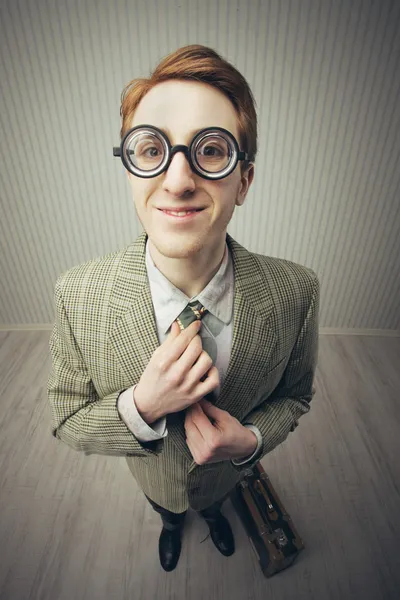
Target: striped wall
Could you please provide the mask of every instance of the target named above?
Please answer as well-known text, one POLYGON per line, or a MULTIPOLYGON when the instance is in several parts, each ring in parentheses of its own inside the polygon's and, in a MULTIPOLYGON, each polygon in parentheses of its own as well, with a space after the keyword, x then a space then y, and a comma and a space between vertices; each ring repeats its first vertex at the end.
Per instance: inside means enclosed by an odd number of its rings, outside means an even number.
POLYGON ((244 205, 236 209, 227 231, 248 250, 296 261, 315 270, 321 281, 320 331, 400 335, 400 3, 395 1, 239 0, 112 0, 2 0, 0 7, 0 242, 0 328, 5 329, 50 328, 54 317, 53 290, 58 274, 77 264, 117 250, 134 241, 143 230, 138 220, 122 163, 112 156, 112 147, 119 144, 121 90, 133 77, 147 77, 161 58, 182 45, 197 43, 212 46, 244 74, 256 98, 259 125, 258 152, 253 183, 244 205))

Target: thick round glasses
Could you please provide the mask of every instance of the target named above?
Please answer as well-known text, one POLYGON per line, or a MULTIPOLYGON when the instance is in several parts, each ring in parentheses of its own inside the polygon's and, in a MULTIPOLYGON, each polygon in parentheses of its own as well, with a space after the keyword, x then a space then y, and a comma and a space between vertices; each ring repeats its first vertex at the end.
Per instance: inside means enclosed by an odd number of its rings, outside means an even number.
POLYGON ((189 146, 183 145, 172 146, 166 134, 157 127, 150 125, 138 125, 127 132, 124 136, 119 147, 113 147, 113 155, 120 157, 125 167, 134 175, 144 178, 150 178, 155 177, 167 170, 175 153, 180 151, 184 153, 193 171, 205 179, 221 179, 229 175, 236 167, 239 160, 248 160, 248 154, 240 150, 235 137, 226 129, 219 127, 212 127, 203 129, 195 135, 189 146))

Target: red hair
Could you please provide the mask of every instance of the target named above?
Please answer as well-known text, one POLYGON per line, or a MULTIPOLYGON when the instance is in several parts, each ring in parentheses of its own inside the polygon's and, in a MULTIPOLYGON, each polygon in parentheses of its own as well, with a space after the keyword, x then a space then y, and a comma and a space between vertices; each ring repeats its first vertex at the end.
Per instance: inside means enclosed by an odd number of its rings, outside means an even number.
POLYGON ((249 160, 241 162, 241 174, 245 171, 250 162, 254 162, 257 151, 257 118, 253 94, 246 80, 237 69, 224 59, 215 50, 202 45, 195 44, 182 47, 163 58, 151 75, 149 79, 142 78, 134 79, 125 86, 121 94, 121 102, 120 113, 122 120, 120 135, 121 140, 130 128, 134 113, 139 103, 149 90, 159 83, 170 79, 183 80, 195 80, 206 83, 220 90, 232 103, 236 111, 239 135, 239 149, 248 153, 249 160))

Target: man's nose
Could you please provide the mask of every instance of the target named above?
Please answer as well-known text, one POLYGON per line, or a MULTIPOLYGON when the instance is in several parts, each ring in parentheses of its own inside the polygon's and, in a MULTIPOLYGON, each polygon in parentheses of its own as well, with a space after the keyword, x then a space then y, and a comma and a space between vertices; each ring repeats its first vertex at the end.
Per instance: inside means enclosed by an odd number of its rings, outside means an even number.
POLYGON ((188 190, 193 190, 195 187, 194 173, 183 151, 177 151, 174 155, 164 177, 163 186, 164 189, 176 195, 180 195, 188 190))

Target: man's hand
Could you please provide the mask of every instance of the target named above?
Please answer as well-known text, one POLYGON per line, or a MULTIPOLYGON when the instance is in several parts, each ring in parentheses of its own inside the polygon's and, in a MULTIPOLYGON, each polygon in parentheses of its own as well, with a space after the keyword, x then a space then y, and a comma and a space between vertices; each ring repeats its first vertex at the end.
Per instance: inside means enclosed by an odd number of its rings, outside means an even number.
POLYGON ((257 446, 257 438, 253 432, 244 426, 234 417, 227 412, 215 406, 204 398, 197 403, 186 409, 185 423, 186 441, 195 462, 199 465, 206 463, 213 463, 226 460, 243 458, 253 453, 257 446))

